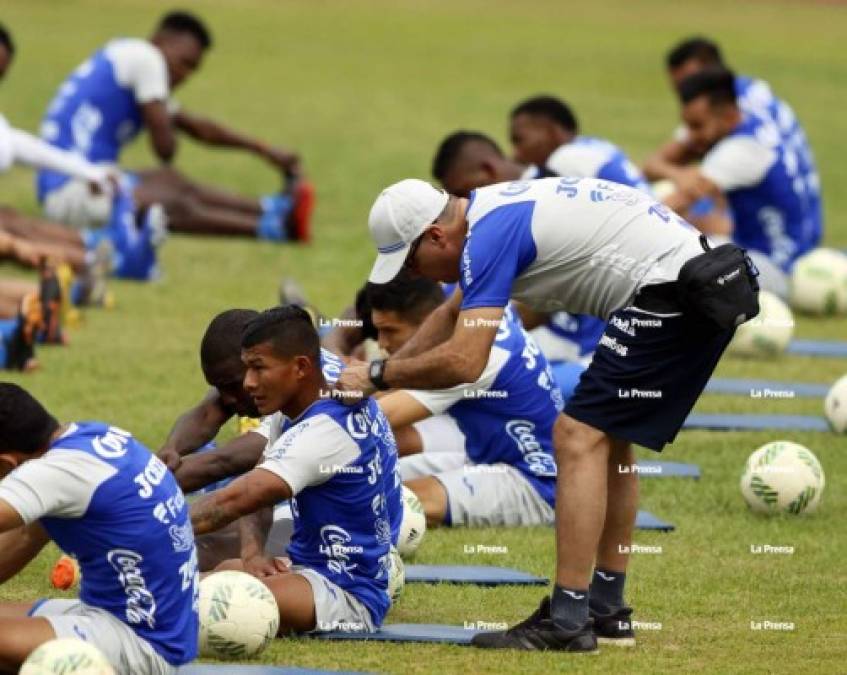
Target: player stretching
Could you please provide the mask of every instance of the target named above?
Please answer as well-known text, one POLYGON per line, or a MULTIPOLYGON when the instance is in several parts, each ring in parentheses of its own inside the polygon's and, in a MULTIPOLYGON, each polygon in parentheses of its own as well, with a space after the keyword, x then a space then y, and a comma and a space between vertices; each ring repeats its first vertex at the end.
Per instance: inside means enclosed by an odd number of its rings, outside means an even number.
POLYGON ((51 539, 79 562, 83 578, 79 599, 46 599, 33 603, 0 603, 0 671, 16 670, 36 647, 57 637, 81 639, 98 647, 121 675, 169 675, 196 657, 198 633, 197 601, 199 584, 193 535, 183 494, 162 462, 124 430, 94 421, 61 425, 30 395, 15 384, 1 383, 0 388, 0 474, 6 476, 0 484, 0 581, 7 581, 27 565, 51 539))
POLYGON ((430 315, 408 344, 391 358, 366 366, 348 365, 337 383, 343 393, 390 388, 438 389, 476 380, 482 374, 510 296, 542 311, 562 310, 595 315, 609 321, 592 361, 555 424, 553 438, 559 470, 556 493, 557 571, 553 598, 545 598, 536 613, 507 632, 477 635, 473 642, 479 647, 595 651, 597 636, 635 643, 623 594, 630 545, 637 508, 637 476, 613 468, 634 463, 632 442, 658 451, 674 439, 734 333, 734 325, 758 312, 751 271, 741 252, 732 246, 705 252, 694 230, 679 225, 685 222, 641 191, 597 179, 550 178, 489 186, 472 192, 470 200, 452 197, 419 180, 405 180, 381 192, 370 213, 369 226, 379 254, 369 279, 375 283, 389 282, 405 264, 430 279, 461 283, 454 296, 430 315), (711 262, 721 268, 721 283, 712 275, 711 262), (700 294, 701 283, 715 294, 700 294))
POLYGON ((387 588, 392 531, 382 477, 381 454, 397 451, 389 424, 374 400, 368 399, 350 408, 329 397, 329 388, 321 370, 319 338, 308 314, 300 308, 289 306, 268 310, 247 325, 242 342, 246 374, 243 384, 262 414, 280 413, 278 433, 257 468, 191 506, 192 521, 198 534, 214 531, 243 516, 241 532, 241 559, 226 566, 238 569, 263 553, 270 507, 282 500, 292 499, 294 530, 288 552, 293 565, 290 569, 277 560, 280 573, 262 578, 274 594, 280 610, 280 633, 337 630, 373 632, 381 623, 389 607, 387 588))

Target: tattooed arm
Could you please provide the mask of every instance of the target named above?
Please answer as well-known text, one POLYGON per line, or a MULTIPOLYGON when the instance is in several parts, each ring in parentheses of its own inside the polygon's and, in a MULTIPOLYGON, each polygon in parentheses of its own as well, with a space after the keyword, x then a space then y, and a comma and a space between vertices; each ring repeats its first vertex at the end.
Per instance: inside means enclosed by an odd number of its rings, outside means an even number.
POLYGON ((191 517, 195 535, 217 530, 245 515, 254 513, 264 507, 270 506, 292 497, 292 491, 287 482, 275 474, 262 468, 256 468, 243 475, 224 488, 216 491, 202 498, 191 506, 191 517))

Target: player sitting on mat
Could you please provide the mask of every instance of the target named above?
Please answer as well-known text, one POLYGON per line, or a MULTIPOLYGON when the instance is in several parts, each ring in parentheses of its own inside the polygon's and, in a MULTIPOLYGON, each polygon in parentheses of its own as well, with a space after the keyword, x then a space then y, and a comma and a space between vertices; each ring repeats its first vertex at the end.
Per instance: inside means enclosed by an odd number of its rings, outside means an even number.
POLYGON ((124 146, 146 127, 154 154, 165 165, 171 164, 177 149, 176 132, 180 131, 205 144, 242 149, 265 160, 282 173, 286 184, 283 192, 258 201, 193 182, 168 166, 129 177, 122 186, 122 201, 90 196, 85 185, 48 170, 39 173, 38 196, 48 217, 79 228, 98 228, 108 223, 108 235, 116 239, 116 247, 140 259, 126 265, 124 276, 151 275, 155 256, 150 255, 163 238, 162 206, 171 230, 192 233, 257 236, 264 239, 306 241, 309 237, 309 219, 314 200, 313 188, 301 178, 298 156, 179 108, 170 98, 170 93, 198 69, 212 41, 208 30, 198 18, 185 12, 171 12, 162 19, 150 39, 123 38, 110 41, 74 71, 60 87, 43 120, 42 137, 50 143, 99 164, 115 164, 124 146), (140 213, 139 225, 125 233, 123 219, 133 220, 140 213), (130 246, 140 237, 147 248, 130 246))
POLYGON ((291 499, 295 526, 288 552, 292 567, 275 560, 279 572, 262 578, 275 596, 280 610, 280 633, 339 630, 370 632, 378 629, 389 607, 388 583, 391 518, 380 474, 382 454, 396 451, 392 430, 375 400, 368 398, 350 407, 333 398, 321 369, 319 338, 308 314, 298 307, 288 306, 268 310, 249 323, 242 338, 243 358, 247 370, 243 384, 262 414, 282 413, 281 435, 266 450, 260 465, 227 486, 198 500, 191 509, 193 527, 200 534, 212 531, 243 517, 241 561, 226 563, 225 568, 243 569, 252 558, 263 557, 267 510, 283 499, 291 499))
POLYGON ((16 385, 3 382, 0 386, 0 475, 5 476, 0 484, 0 582, 10 579, 32 561, 50 540, 77 559, 84 579, 78 599, 50 599, 26 603, 0 603, 0 671, 16 670, 35 648, 56 637, 89 641, 103 653, 119 675, 170 675, 197 655, 199 574, 189 513, 182 493, 165 465, 127 432, 97 421, 60 425, 32 396, 16 385))
MULTIPOLYGON (((439 423, 408 429, 425 452, 401 458, 400 471, 406 485, 416 493, 425 509, 428 525, 510 526, 552 524, 554 517, 556 466, 552 451, 552 426, 564 403, 546 359, 511 310, 506 311, 485 369, 476 381, 440 391, 392 391, 378 400, 398 435, 405 426, 431 417, 439 423), (432 451, 449 447, 459 448, 458 452, 432 451)), ((369 285, 368 293, 373 322, 379 333, 379 345, 391 355, 402 347, 444 296, 440 284, 421 277, 413 278, 402 273, 385 285, 369 285)))

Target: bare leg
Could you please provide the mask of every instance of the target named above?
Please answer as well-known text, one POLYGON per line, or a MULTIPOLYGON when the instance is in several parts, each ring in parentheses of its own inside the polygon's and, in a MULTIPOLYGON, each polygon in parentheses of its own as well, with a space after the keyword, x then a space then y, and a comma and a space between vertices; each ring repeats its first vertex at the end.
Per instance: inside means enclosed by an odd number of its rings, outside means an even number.
POLYGON ((10 259, 26 267, 38 268, 43 261, 66 262, 77 272, 85 271, 85 249, 81 239, 76 232, 69 232, 76 240, 71 242, 63 231, 67 229, 61 226, 33 219, 31 231, 26 224, 26 218, 16 213, 14 218, 8 217, 8 210, 0 215, 0 257, 10 259), (61 237, 52 235, 61 233, 61 237))
MULTIPOLYGON (((27 618, 24 611, 24 616, 18 615, 19 618, 0 618, 0 672, 15 673, 31 652, 44 643, 57 637, 50 623, 45 618, 27 618)), ((0 608, 0 617, 6 616, 4 610, 0 608)))
POLYGON ((614 440, 609 458, 608 470, 606 519, 597 554, 597 567, 614 572, 626 572, 630 554, 621 551, 630 551, 637 511, 639 486, 637 474, 630 469, 635 462, 635 457, 630 443, 614 440), (627 472, 621 471, 621 467, 627 467, 627 472))
POLYGON ((448 506, 448 496, 442 483, 432 476, 427 476, 406 481, 404 484, 416 494, 424 509, 428 528, 443 525, 446 515, 448 506))
POLYGON ((261 205, 257 199, 242 196, 211 186, 198 183, 188 178, 174 169, 163 168, 140 172, 142 180, 136 191, 136 196, 140 202, 149 203, 157 202, 164 203, 178 197, 192 197, 206 207, 215 207, 227 210, 237 211, 257 217, 262 213, 261 205))
POLYGON ((592 427, 560 413, 554 428, 554 443, 559 471, 556 492, 557 585, 571 589, 588 589, 606 515, 608 478, 607 473, 612 441, 606 434, 592 427))
POLYGON ((22 214, 8 207, 0 207, 0 229, 16 236, 31 240, 58 244, 63 243, 85 249, 82 240, 77 231, 67 226, 42 219, 22 214))

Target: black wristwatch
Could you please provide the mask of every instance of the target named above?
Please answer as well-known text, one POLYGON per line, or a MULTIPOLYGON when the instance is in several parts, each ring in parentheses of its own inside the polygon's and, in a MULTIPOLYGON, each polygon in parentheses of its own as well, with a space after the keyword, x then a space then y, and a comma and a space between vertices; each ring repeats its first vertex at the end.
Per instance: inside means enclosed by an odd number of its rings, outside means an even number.
POLYGON ((383 359, 378 359, 373 361, 372 361, 369 367, 369 380, 375 385, 378 390, 386 390, 390 388, 384 379, 384 376, 387 360, 383 359))

